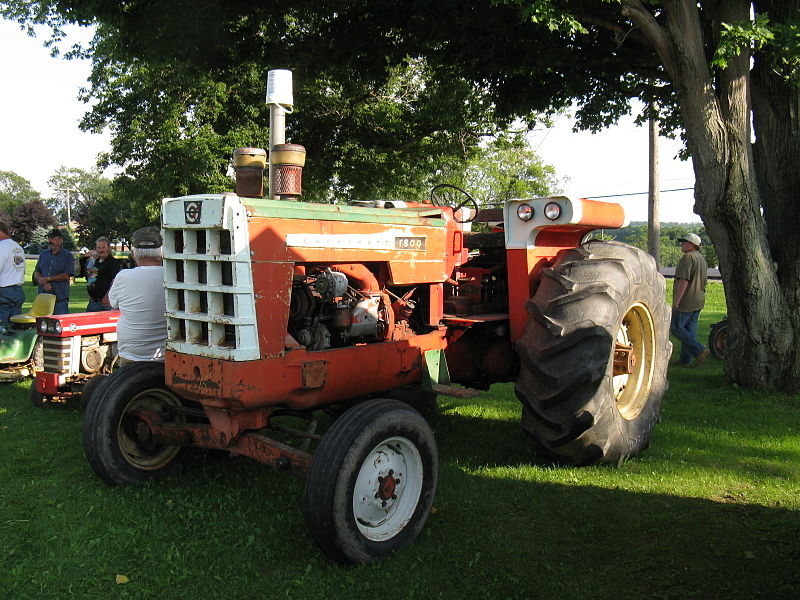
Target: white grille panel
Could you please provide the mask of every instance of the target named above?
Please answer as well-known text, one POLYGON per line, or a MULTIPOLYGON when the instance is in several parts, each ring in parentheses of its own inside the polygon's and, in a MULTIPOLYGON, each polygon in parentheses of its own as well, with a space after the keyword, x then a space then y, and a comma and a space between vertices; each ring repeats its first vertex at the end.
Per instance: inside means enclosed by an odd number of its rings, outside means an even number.
POLYGON ((167 348, 178 352, 232 360, 252 360, 259 357, 259 351, 246 212, 236 195, 208 195, 164 200, 163 209, 165 284, 167 319, 169 332, 167 348))

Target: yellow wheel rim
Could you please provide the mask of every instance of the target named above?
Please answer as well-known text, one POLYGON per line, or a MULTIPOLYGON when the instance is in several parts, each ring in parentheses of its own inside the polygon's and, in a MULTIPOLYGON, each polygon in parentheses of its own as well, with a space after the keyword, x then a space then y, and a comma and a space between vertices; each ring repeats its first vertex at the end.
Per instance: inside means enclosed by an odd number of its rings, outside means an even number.
POLYGON ((615 369, 612 382, 617 408, 623 418, 630 421, 639 415, 646 404, 651 388, 653 378, 656 335, 653 316, 648 307, 640 303, 635 303, 626 312, 617 329, 612 359, 615 369))

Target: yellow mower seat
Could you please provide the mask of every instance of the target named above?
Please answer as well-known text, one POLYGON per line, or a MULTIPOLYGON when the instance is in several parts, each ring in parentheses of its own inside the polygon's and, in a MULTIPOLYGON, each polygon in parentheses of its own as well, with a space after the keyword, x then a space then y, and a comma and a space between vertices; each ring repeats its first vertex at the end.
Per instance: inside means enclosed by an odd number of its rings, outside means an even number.
POLYGON ((35 297, 31 306, 28 312, 16 315, 10 317, 10 321, 15 323, 28 324, 35 323, 37 317, 44 316, 48 316, 53 314, 56 298, 55 294, 40 293, 35 297))

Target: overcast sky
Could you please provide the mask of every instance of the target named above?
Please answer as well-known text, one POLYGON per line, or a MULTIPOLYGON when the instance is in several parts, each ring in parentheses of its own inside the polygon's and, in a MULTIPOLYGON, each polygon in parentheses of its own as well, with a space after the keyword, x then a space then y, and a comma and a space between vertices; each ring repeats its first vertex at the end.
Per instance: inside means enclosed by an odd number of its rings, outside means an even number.
MULTIPOLYGON (((87 170, 95 166, 97 154, 108 149, 108 134, 94 135, 80 132, 78 124, 87 107, 77 99, 80 88, 86 85, 91 65, 86 61, 69 61, 51 58, 41 39, 28 37, 14 22, 0 20, 0 72, 4 83, 0 101, 0 170, 13 171, 29 180, 35 189, 46 196, 53 194, 46 182, 60 166, 75 167, 87 170)), ((648 135, 646 127, 635 127, 628 118, 618 126, 598 134, 574 133, 569 117, 561 117, 551 129, 532 132, 530 141, 545 162, 555 167, 559 178, 565 182, 564 193, 574 197, 617 196, 603 199, 622 203, 631 221, 647 220, 648 158, 648 135)), ((674 159, 681 146, 678 142, 662 138, 659 145, 661 189, 692 188, 694 180, 690 163, 674 159)), ((661 221, 700 221, 692 211, 692 191, 661 193, 661 221)), ((89 39, 86 30, 71 28, 73 38, 89 39)))

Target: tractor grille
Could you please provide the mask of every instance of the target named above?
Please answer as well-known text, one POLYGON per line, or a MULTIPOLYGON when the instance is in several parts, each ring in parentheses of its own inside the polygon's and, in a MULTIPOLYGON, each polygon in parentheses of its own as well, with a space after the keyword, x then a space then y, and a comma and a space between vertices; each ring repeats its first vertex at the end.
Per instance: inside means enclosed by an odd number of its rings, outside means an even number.
POLYGON ((45 372, 63 374, 78 373, 80 366, 80 336, 62 338, 48 337, 43 337, 43 368, 45 372))
POLYGON ((166 306, 168 326, 168 348, 181 353, 233 360, 251 360, 259 357, 248 231, 245 211, 235 196, 209 196, 193 201, 209 205, 201 208, 206 214, 212 212, 226 216, 218 221, 221 226, 206 228, 170 222, 170 217, 178 211, 164 211, 164 253, 166 306))

